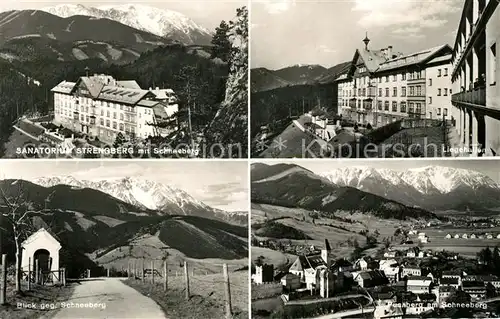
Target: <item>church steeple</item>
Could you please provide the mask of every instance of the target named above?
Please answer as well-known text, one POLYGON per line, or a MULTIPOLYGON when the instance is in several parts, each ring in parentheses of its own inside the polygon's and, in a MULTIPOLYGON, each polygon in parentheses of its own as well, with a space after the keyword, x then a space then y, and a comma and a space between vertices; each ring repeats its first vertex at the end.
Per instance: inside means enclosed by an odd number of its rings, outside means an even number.
POLYGON ((366 31, 365 39, 363 41, 365 44, 365 48, 368 52, 368 45, 370 41, 370 38, 369 40, 368 36, 366 31))

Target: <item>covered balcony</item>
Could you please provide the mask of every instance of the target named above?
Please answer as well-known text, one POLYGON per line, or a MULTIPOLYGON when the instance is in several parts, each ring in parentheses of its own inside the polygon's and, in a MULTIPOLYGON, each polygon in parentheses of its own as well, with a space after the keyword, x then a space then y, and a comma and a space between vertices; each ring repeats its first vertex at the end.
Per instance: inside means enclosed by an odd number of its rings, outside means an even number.
POLYGON ((454 94, 451 96, 452 103, 464 104, 468 104, 472 106, 482 106, 482 107, 486 106, 486 88, 480 88, 470 91, 462 92, 454 94))

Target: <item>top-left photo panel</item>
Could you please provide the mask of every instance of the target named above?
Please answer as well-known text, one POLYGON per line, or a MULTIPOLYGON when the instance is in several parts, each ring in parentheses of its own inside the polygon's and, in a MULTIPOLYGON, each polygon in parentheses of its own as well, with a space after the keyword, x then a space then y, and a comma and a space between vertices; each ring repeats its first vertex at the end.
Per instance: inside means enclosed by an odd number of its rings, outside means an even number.
POLYGON ((142 2, 135 4, 123 4, 116 0, 96 2, 60 1, 27 2, 8 0, 0 3, 0 158, 248 158, 248 1, 223 1, 211 0, 142 2))

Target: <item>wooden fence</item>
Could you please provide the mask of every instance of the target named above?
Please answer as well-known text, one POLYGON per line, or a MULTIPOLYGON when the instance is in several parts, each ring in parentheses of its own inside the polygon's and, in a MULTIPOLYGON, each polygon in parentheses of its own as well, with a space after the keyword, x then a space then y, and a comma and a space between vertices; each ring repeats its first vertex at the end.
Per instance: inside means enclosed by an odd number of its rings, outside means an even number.
MULTIPOLYGON (((105 276, 109 277, 120 276, 142 281, 144 283, 155 285, 162 285, 165 292, 173 287, 179 288, 179 281, 182 280, 182 289, 185 295, 185 299, 189 301, 192 294, 192 288, 203 282, 206 285, 210 285, 213 290, 213 284, 220 283, 224 290, 224 305, 226 318, 232 318, 232 313, 231 286, 227 264, 221 264, 222 275, 220 279, 209 282, 205 277, 216 276, 218 274, 209 274, 208 271, 194 268, 189 266, 188 262, 184 261, 181 267, 175 266, 176 270, 168 268, 174 268, 174 265, 169 265, 165 259, 151 259, 141 258, 139 259, 134 259, 128 262, 126 267, 119 269, 106 269, 105 276)), ((91 274, 90 269, 83 275, 88 278, 92 276, 98 276, 101 274, 91 274)))
MULTIPOLYGON (((34 271, 30 270, 32 269, 31 258, 28 267, 28 271, 20 270, 21 282, 26 282, 28 291, 32 289, 34 285, 49 285, 60 284, 64 286, 66 285, 66 272, 65 267, 55 271, 43 270, 39 268, 38 260, 35 260, 34 271)), ((7 275, 6 254, 2 254, 2 259, 0 271, 0 305, 6 304, 7 300, 6 292, 7 286, 7 275)))

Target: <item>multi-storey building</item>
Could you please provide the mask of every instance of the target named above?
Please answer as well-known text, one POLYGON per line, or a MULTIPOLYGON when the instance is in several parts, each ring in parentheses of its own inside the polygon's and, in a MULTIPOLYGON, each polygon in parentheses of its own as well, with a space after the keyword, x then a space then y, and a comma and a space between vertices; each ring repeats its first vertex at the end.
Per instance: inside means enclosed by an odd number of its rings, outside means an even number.
POLYGON ((370 41, 367 36, 363 41, 365 45, 364 49, 359 49, 355 52, 349 72, 342 74, 337 78, 339 95, 339 109, 343 115, 359 123, 375 126, 382 126, 403 118, 409 117, 413 118, 452 119, 449 110, 451 106, 451 81, 449 76, 451 55, 451 48, 447 45, 436 47, 406 55, 399 53, 394 53, 392 46, 379 50, 371 50, 368 46, 370 41))
POLYGON ((480 148, 484 149, 484 155, 497 155, 500 150, 500 71, 500 61, 497 57, 497 51, 500 40, 500 13, 498 0, 466 0, 464 6, 459 24, 452 56, 452 75, 453 89, 455 93, 452 97, 453 111, 460 144, 471 150, 480 148))
POLYGON ((102 141, 109 144, 114 142, 118 133, 121 132, 125 137, 134 138, 143 138, 167 134, 169 130, 160 128, 160 123, 178 111, 177 99, 172 89, 156 89, 143 90, 135 81, 118 81, 108 75, 81 76, 77 82, 71 82, 63 81, 51 90, 54 94, 54 123, 74 131, 98 138, 102 141))

